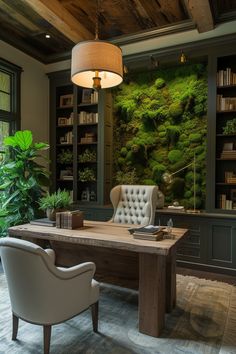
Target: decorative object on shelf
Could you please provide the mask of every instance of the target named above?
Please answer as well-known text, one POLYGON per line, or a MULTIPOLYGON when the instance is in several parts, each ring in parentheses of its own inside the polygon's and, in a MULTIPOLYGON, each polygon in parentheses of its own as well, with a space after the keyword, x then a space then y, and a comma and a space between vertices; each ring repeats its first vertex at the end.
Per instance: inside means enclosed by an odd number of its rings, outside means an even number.
POLYGON ((220 158, 223 159, 236 159, 236 150, 234 148, 234 143, 232 142, 226 142, 228 143, 224 143, 222 152, 221 153, 220 158))
POLYGON ((61 149, 61 151, 62 152, 58 153, 57 158, 57 162, 63 164, 63 163, 68 164, 73 163, 73 152, 69 149, 61 149))
POLYGON ((84 169, 79 171, 78 173, 78 177, 79 181, 84 182, 89 182, 96 181, 95 173, 93 169, 85 167, 87 168, 84 169))
POLYGON ((194 153, 193 161, 188 164, 180 169, 172 173, 165 172, 162 177, 164 182, 167 184, 171 184, 173 181, 173 176, 177 174, 182 171, 191 166, 193 167, 193 202, 194 206, 193 209, 187 210, 187 212, 189 212, 196 213, 200 211, 196 210, 196 158, 194 153))
POLYGON ((65 211, 70 205, 72 203, 70 195, 71 194, 67 191, 58 189, 57 192, 50 194, 47 191, 47 195, 43 197, 39 200, 39 205, 41 210, 45 210, 48 218, 50 220, 56 220, 56 213, 61 211, 65 211))
POLYGON ((79 155, 78 160, 78 161, 82 163, 91 162, 96 162, 97 158, 97 156, 96 151, 87 149, 85 149, 85 151, 81 154, 79 155))
POLYGON ((187 58, 183 51, 182 50, 180 57, 179 56, 179 61, 181 64, 185 64, 187 62, 187 58))
POLYGON ((94 40, 83 41, 74 46, 72 50, 71 67, 71 79, 74 84, 84 87, 98 90, 102 88, 107 88, 119 85, 123 80, 123 66, 121 49, 115 45, 111 43, 99 40, 98 35, 99 6, 99 0, 97 0, 97 8, 96 21, 95 36, 94 40))
POLYGON ((232 134, 236 134, 236 118, 234 118, 232 119, 227 121, 225 126, 223 128, 223 134, 227 135, 232 134))
POLYGON ((96 195, 95 191, 92 190, 90 193, 89 200, 92 201, 96 201, 96 195))
POLYGON ((81 196, 81 200, 84 201, 89 201, 90 199, 90 193, 89 188, 86 188, 86 190, 82 191, 81 196))
POLYGON ((66 107, 71 107, 73 104, 73 94, 66 94, 68 95, 64 95, 60 96, 60 106, 61 108, 66 107))

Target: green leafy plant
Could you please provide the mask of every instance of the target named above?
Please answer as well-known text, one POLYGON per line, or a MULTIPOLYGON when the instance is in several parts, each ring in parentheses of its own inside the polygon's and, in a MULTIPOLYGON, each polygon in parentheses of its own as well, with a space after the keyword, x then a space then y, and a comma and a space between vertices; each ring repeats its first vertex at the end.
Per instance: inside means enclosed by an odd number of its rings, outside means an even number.
POLYGON ((236 118, 233 119, 228 121, 227 122, 225 126, 224 128, 223 126, 223 133, 227 135, 228 134, 235 134, 236 132, 236 118))
POLYGON ((28 222, 34 218, 38 208, 38 200, 43 195, 43 191, 42 187, 48 184, 48 174, 45 168, 35 161, 38 157, 42 157, 41 152, 49 147, 46 143, 33 143, 33 139, 31 131, 26 130, 24 131, 17 131, 14 136, 5 137, 4 141, 5 153, 3 158, 0 162, 0 207, 1 211, 0 218, 0 228, 1 236, 6 236, 8 227, 28 222))
POLYGON ((51 193, 47 192, 47 195, 39 199, 39 208, 43 210, 52 209, 63 209, 69 207, 69 206, 72 202, 71 200, 70 193, 67 191, 58 189, 55 193, 49 194, 51 193))
POLYGON ((79 171, 78 173, 78 177, 79 181, 84 182, 89 182, 87 181, 93 182, 91 181, 96 181, 95 173, 94 170, 91 169, 86 167, 85 169, 79 171))
POLYGON ((79 159, 78 157, 79 162, 85 163, 86 162, 96 162, 97 156, 96 157, 96 152, 94 151, 92 151, 88 149, 86 149, 83 154, 79 155, 79 159))
POLYGON ((69 149, 62 149, 60 153, 58 154, 57 158, 57 162, 62 163, 72 163, 73 161, 73 152, 69 149))

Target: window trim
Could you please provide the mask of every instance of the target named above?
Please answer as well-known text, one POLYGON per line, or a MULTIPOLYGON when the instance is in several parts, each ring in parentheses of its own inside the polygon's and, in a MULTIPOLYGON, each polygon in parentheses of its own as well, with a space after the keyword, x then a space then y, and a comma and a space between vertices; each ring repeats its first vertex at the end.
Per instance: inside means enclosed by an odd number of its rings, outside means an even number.
POLYGON ((10 126, 9 125, 9 130, 10 134, 14 134, 16 130, 19 130, 21 125, 21 78, 22 68, 0 57, 0 71, 4 72, 10 76, 11 80, 11 84, 10 91, 12 95, 11 102, 11 111, 7 112, 0 109, 0 121, 8 122, 10 126))

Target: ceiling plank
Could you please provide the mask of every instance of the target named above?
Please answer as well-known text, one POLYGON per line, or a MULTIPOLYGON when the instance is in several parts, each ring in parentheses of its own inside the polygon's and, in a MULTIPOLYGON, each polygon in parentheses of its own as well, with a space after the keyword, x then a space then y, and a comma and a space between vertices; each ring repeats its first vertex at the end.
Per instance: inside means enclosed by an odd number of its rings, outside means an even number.
POLYGON ((76 43, 82 40, 87 39, 91 39, 95 36, 90 32, 78 21, 62 6, 58 0, 21 0, 25 3, 31 7, 34 11, 48 22, 53 25, 56 29, 62 33, 73 42, 76 43))
POLYGON ((206 32, 214 29, 214 23, 213 16, 210 5, 209 0, 198 0, 197 2, 194 0, 185 0, 185 4, 187 9, 192 17, 194 22, 196 23, 199 33, 206 32))
POLYGON ((8 6, 4 1, 0 0, 0 7, 1 11, 4 11, 9 16, 17 21, 21 24, 27 29, 25 30, 29 30, 34 33, 39 33, 40 31, 39 27, 34 24, 30 19, 28 19, 19 12, 12 7, 10 2, 8 6))

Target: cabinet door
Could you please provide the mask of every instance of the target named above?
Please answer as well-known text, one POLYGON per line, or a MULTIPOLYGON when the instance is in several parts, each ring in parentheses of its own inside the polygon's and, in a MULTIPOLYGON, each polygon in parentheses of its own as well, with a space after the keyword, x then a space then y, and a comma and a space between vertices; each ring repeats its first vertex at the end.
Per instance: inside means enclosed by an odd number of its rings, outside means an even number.
POLYGON ((224 220, 226 219, 218 221, 212 221, 208 223, 208 231, 207 260, 208 264, 210 264, 221 267, 232 268, 236 268, 236 254, 232 251, 236 249, 236 222, 232 222, 231 220, 224 220))

